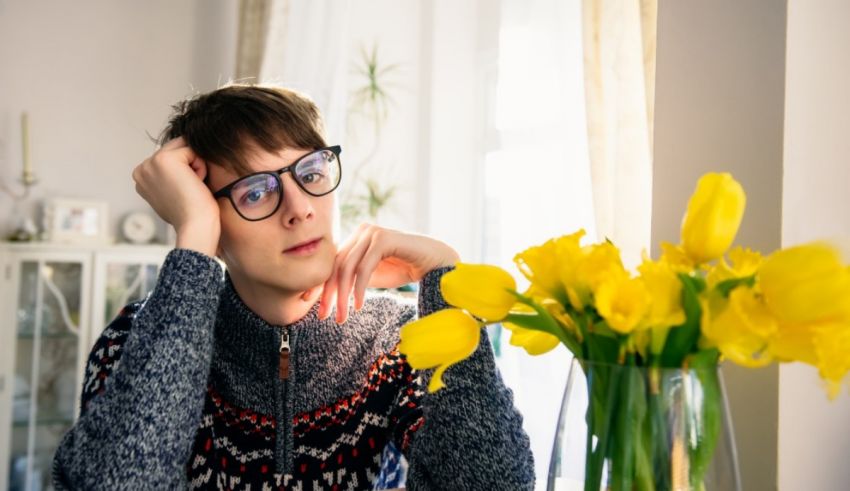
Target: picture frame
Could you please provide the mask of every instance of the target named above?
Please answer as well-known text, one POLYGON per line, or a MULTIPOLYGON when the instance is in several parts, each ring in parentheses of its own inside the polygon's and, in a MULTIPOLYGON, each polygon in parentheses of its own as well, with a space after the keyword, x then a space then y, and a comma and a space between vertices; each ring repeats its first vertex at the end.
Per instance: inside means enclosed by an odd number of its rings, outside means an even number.
POLYGON ((107 244, 111 242, 111 238, 108 232, 108 221, 109 207, 107 202, 99 201, 64 198, 52 198, 44 201, 43 228, 46 241, 51 243, 84 245, 107 244))

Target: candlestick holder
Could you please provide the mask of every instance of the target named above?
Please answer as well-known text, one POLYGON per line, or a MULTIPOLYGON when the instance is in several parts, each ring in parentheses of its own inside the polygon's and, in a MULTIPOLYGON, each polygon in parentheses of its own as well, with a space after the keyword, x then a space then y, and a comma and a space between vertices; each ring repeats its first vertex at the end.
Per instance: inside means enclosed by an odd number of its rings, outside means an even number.
POLYGON ((38 180, 32 172, 28 170, 26 170, 22 173, 22 177, 18 180, 25 186, 24 194, 24 198, 28 194, 29 188, 33 186, 38 183, 38 180))
POLYGON ((22 192, 14 192, 0 181, 0 188, 12 197, 13 201, 13 209, 11 215, 12 219, 15 223, 15 227, 12 233, 6 237, 6 240, 17 242, 27 242, 39 239, 39 231, 34 219, 25 210, 25 203, 30 194, 30 190, 38 183, 38 179, 29 169, 25 169, 18 181, 22 184, 23 188, 22 192))

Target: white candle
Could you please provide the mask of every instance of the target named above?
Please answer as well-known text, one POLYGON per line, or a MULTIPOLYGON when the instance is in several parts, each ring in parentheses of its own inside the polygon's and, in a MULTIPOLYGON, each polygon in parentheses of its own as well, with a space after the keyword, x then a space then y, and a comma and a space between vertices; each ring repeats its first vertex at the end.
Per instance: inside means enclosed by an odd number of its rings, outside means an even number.
POLYGON ((22 148, 23 170, 23 177, 26 181, 32 174, 30 158, 29 133, 28 115, 25 111, 21 116, 21 128, 22 148))

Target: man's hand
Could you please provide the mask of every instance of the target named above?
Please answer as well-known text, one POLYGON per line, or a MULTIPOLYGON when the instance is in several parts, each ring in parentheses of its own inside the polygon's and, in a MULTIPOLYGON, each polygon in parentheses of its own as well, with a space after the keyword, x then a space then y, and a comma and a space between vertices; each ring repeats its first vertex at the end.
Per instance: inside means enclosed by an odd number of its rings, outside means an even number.
POLYGON ((136 192, 145 199, 162 219, 173 226, 177 233, 177 247, 191 249, 214 257, 216 252, 220 235, 219 207, 212 194, 203 181, 208 171, 207 164, 196 155, 183 138, 179 137, 168 142, 133 170, 132 176, 136 184, 136 192))
POLYGON ((354 293, 354 305, 357 310, 362 308, 367 287, 392 288, 418 281, 428 272, 439 267, 455 265, 460 259, 456 251, 446 244, 430 237, 406 233, 364 223, 338 251, 331 276, 324 284, 320 303, 319 316, 322 320, 330 315, 334 299, 337 304, 336 322, 341 323, 347 321, 350 293, 354 293))

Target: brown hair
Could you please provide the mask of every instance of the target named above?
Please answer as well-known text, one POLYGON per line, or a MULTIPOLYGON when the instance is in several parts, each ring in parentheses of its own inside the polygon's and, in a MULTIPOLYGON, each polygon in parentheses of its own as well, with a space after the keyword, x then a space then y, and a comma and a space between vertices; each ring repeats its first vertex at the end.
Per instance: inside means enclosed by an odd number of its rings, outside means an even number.
POLYGON ((195 95, 172 106, 174 112, 157 140, 160 145, 172 139, 183 136, 190 147, 206 162, 229 168, 241 176, 252 172, 248 164, 248 157, 257 147, 268 152, 275 153, 286 147, 308 149, 326 148, 322 118, 315 103, 305 95, 286 88, 252 85, 232 84, 204 94, 195 95))

